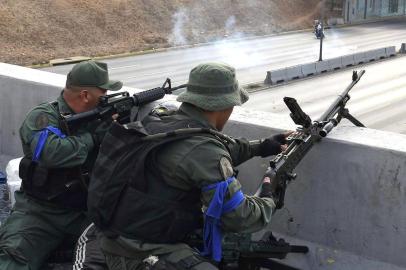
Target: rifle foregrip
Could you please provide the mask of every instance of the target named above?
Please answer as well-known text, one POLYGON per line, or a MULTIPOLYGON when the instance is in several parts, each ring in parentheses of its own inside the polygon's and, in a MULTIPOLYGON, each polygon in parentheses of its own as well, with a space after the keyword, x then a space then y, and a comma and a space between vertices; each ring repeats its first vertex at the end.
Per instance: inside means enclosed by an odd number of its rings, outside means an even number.
POLYGON ((159 88, 155 88, 138 93, 134 94, 134 105, 137 106, 141 106, 146 104, 160 99, 164 97, 165 95, 165 91, 163 88, 157 87, 159 88))

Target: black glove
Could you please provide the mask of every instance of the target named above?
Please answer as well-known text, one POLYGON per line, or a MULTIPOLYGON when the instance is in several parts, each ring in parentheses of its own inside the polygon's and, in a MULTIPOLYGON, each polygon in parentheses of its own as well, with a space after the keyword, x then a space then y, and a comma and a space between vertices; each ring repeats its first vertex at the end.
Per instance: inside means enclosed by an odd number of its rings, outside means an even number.
POLYGON ((287 142, 286 137, 287 135, 283 133, 279 134, 278 134, 271 137, 271 139, 276 141, 283 145, 284 144, 288 143, 287 142))
POLYGON ((276 188, 277 190, 277 184, 275 181, 275 175, 274 171, 270 168, 268 166, 268 168, 264 175, 263 179, 264 179, 262 184, 261 191, 259 195, 260 198, 264 197, 271 198, 275 200, 277 197, 277 193, 276 188), (269 181, 264 181, 267 180, 269 181))
POLYGON ((286 135, 284 134, 277 134, 260 142, 258 145, 254 146, 254 151, 256 156, 267 157, 267 156, 276 155, 282 152, 281 146, 286 143, 286 135))
POLYGON ((92 136, 95 146, 99 146, 103 140, 104 137, 107 132, 110 128, 112 123, 112 121, 108 121, 104 120, 106 121, 101 121, 99 124, 94 127, 93 131, 90 131, 92 135, 92 136))

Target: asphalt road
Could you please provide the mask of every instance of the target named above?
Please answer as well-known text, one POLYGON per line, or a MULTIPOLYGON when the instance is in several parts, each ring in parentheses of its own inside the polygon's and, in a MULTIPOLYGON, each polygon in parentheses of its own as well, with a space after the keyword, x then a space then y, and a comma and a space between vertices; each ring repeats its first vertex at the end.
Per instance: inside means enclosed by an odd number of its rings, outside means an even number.
MULTIPOLYGON (((314 61, 318 60, 319 42, 311 32, 299 32, 254 39, 234 41, 223 41, 210 45, 123 58, 105 60, 109 65, 111 72, 111 78, 122 80, 126 86, 144 89, 160 86, 166 77, 171 77, 174 86, 187 82, 188 71, 198 63, 209 61, 222 61, 234 65, 237 69, 237 76, 242 84, 263 81, 268 70, 314 61)), ((352 114, 357 117, 368 127, 395 132, 406 133, 406 57, 396 57, 395 59, 383 61, 365 66, 367 72, 352 92, 352 98, 348 104, 352 114)), ((304 110, 314 118, 320 115, 334 99, 351 81, 351 69, 296 82, 283 86, 251 94, 251 99, 244 107, 258 110, 284 114, 289 113, 281 99, 285 96, 291 96, 297 98, 304 110)), ((397 46, 398 50, 401 43, 406 41, 406 20, 373 23, 327 30, 324 45, 324 59, 356 52, 388 46, 397 46)), ((66 75, 72 65, 43 68, 46 70, 66 75)))
MULTIPOLYGON (((399 56, 392 59, 357 67, 357 71, 365 68, 366 72, 359 82, 350 93, 351 98, 347 105, 349 112, 366 126, 370 128, 406 134, 406 56, 399 56)), ((250 94, 250 100, 244 106, 245 108, 287 115, 289 111, 283 101, 283 97, 288 96, 293 97, 298 101, 304 112, 308 113, 312 119, 317 119, 329 106, 345 89, 351 82, 352 70, 347 70, 328 74, 315 78, 298 81, 285 85, 250 94)), ((344 121, 343 124, 352 124, 344 121)))
MULTIPOLYGON (((253 39, 239 40, 224 40, 210 45, 178 50, 172 50, 151 54, 105 60, 109 65, 112 78, 123 81, 126 86, 144 89, 160 86, 167 77, 171 78, 174 85, 186 83, 190 69, 201 62, 214 61, 220 61, 228 63, 236 67, 239 79, 242 84, 263 81, 266 75, 266 71, 279 68, 319 60, 319 42, 311 32, 300 32, 253 39)), ((323 45, 324 49, 323 54, 325 59, 356 52, 388 46, 395 46, 399 48, 401 43, 406 41, 406 21, 393 20, 395 21, 373 23, 355 26, 326 30, 326 38, 323 45)), ((42 69, 66 75, 72 65, 50 67, 42 69)))

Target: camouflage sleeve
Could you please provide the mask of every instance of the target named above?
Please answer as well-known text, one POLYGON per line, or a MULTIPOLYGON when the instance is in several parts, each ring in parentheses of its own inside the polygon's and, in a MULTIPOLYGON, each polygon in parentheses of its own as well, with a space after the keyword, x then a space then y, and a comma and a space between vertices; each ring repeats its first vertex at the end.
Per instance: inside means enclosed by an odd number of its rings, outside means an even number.
MULTIPOLYGON (((234 172, 231 164, 232 160, 229 154, 224 148, 212 141, 200 145, 192 150, 184 159, 184 162, 180 163, 177 169, 177 176, 184 179, 182 181, 190 181, 190 184, 196 185, 201 188, 207 185, 223 181, 232 176, 234 172)), ((262 198, 244 195, 244 199, 240 205, 233 211, 222 216, 222 223, 223 227, 226 231, 237 232, 252 232, 257 231, 265 227, 270 221, 275 205, 272 199, 268 198, 262 198)), ((241 185, 237 178, 228 187, 226 198, 226 202, 237 192, 241 189, 241 185)), ((208 207, 214 195, 215 190, 204 191, 201 198, 204 209, 208 207)))
MULTIPOLYGON (((61 138, 51 132, 49 134, 39 159, 40 164, 47 167, 70 167, 83 164, 87 157, 88 153, 92 150, 94 146, 92 137, 90 133, 84 131, 79 133, 75 136, 68 136, 64 138, 61 138)), ((39 132, 44 128, 48 126, 59 127, 59 116, 51 109, 44 107, 36 107, 27 116, 20 129, 20 135, 23 146, 24 155, 32 157, 39 139, 39 132)))
POLYGON ((247 139, 243 138, 235 139, 235 143, 233 144, 229 144, 230 154, 231 159, 234 166, 237 166, 250 159, 254 156, 250 143, 247 139))

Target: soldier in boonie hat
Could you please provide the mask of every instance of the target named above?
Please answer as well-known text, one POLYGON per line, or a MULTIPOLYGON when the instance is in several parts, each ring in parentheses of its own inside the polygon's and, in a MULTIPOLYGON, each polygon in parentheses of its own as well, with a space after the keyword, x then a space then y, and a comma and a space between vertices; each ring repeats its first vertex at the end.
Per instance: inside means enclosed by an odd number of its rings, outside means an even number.
POLYGON ((236 78, 235 69, 227 64, 219 63, 205 63, 199 65, 192 69, 189 76, 189 80, 187 84, 187 90, 178 96, 177 101, 190 103, 202 109, 209 111, 220 111, 237 105, 238 106, 248 101, 249 97, 246 90, 239 86, 238 80, 236 78))

